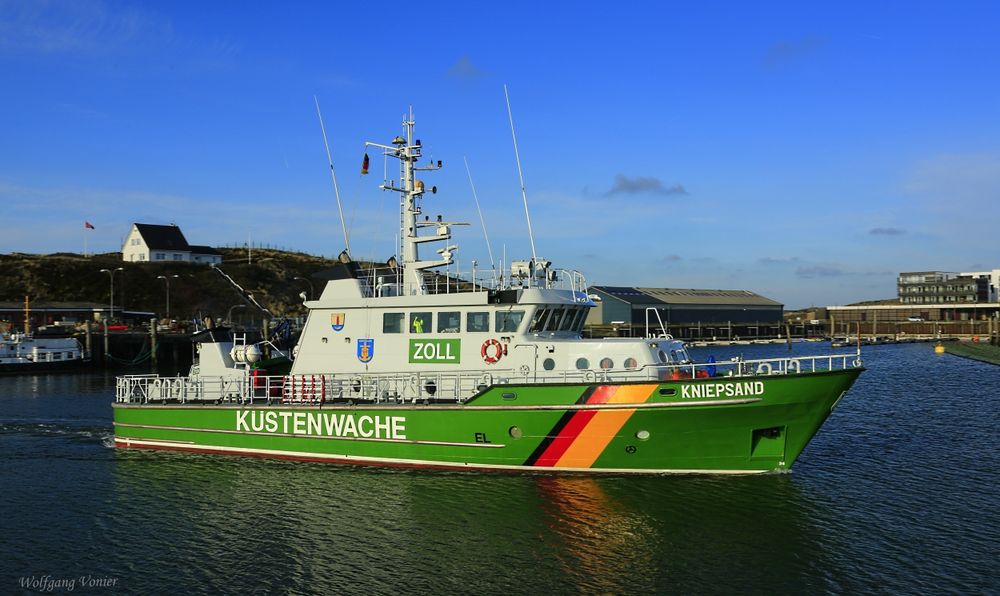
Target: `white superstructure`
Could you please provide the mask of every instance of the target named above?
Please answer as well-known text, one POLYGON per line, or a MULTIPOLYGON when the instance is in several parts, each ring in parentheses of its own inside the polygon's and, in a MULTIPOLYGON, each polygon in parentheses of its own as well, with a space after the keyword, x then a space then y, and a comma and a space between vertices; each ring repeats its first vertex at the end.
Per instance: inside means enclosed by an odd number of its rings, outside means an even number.
POLYGON ((581 272, 555 269, 550 262, 540 258, 512 263, 509 276, 487 286, 434 276, 433 270, 450 265, 459 246, 452 244, 452 228, 465 224, 422 216, 421 203, 424 193, 438 191, 416 179, 416 173, 441 169, 441 162, 420 168, 421 143, 413 137, 414 120, 403 121, 404 133, 389 144, 365 143, 400 162, 400 180, 383 180, 380 189, 400 193, 400 262, 365 272, 344 253, 318 299, 306 303, 310 315, 294 355, 293 375, 363 374, 452 372, 477 373, 495 380, 514 379, 535 381, 565 372, 584 374, 590 372, 626 374, 649 366, 688 361, 683 346, 658 329, 657 338, 585 339, 580 335, 588 311, 594 305, 581 272), (437 246, 432 259, 424 258, 425 251, 437 246))

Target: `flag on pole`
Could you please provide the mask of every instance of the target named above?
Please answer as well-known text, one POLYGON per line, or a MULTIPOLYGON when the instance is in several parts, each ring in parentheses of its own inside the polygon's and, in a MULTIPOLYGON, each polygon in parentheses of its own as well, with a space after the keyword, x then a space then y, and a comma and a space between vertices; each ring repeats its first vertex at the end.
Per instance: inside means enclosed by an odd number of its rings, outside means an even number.
POLYGON ((368 174, 369 166, 369 157, 367 153, 365 153, 363 160, 362 168, 361 172, 363 176, 368 174))
POLYGON ((95 230, 95 226, 88 221, 85 221, 85 229, 95 230))

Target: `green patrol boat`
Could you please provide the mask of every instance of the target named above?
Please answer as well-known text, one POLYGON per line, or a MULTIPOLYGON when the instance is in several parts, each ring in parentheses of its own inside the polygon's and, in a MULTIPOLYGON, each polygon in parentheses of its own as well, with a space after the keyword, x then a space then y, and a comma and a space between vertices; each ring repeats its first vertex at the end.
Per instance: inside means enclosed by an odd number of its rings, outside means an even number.
POLYGON ((114 424, 116 446, 368 465, 448 469, 604 473, 755 473, 789 469, 863 369, 859 353, 761 360, 695 363, 682 343, 666 334, 662 325, 647 325, 646 338, 582 338, 583 323, 594 303, 581 272, 559 269, 538 256, 510 264, 510 274, 481 285, 476 279, 458 284, 432 272, 453 262, 452 228, 461 223, 420 218, 425 187, 416 172, 440 169, 441 163, 417 167, 422 152, 411 115, 392 144, 365 143, 401 164, 399 182, 384 180, 380 189, 400 193, 400 262, 365 270, 350 258, 348 237, 339 263, 325 274, 326 284, 319 298, 305 303, 309 313, 287 374, 269 375, 258 365, 267 349, 226 328, 210 328, 192 336, 199 356, 188 377, 124 376, 117 378, 114 424), (420 258, 422 244, 443 242, 432 261, 420 258))

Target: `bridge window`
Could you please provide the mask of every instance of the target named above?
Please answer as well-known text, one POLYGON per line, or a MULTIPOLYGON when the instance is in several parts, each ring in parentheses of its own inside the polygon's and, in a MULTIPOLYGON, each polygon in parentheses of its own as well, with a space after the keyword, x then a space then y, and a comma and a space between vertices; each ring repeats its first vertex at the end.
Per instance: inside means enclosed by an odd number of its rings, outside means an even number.
POLYGON ((612 369, 614 365, 612 359, 608 358, 603 358, 600 362, 600 368, 605 369, 612 369))
POLYGON ((581 357, 576 360, 576 368, 580 370, 584 370, 588 369, 590 365, 588 359, 581 357))
POLYGON ((559 328, 563 317, 566 313, 566 309, 559 308, 553 310, 545 326, 545 331, 557 331, 559 328))
POLYGON ((384 313, 383 318, 383 333, 403 333, 404 331, 405 313, 384 313))
POLYGON ((517 332, 525 313, 524 311, 498 311, 496 315, 495 331, 499 333, 510 332, 517 332))
POLYGON ((432 328, 432 312, 415 312, 410 314, 410 332, 417 334, 430 333, 432 328))
POLYGON ((571 308, 573 309, 569 309, 564 317, 559 329, 561 331, 571 331, 574 329, 574 325, 580 309, 576 308, 571 308))
POLYGON ((532 333, 541 332, 544 328, 544 324, 549 314, 550 310, 547 308, 541 308, 536 310, 528 331, 532 333))
POLYGON ((460 332, 460 327, 461 313, 457 311, 450 311, 448 312, 441 312, 438 316, 438 325, 437 329, 438 333, 456 333, 460 332))
POLYGON ((467 314, 467 323, 466 327, 468 332, 489 332, 489 312, 471 312, 467 314))

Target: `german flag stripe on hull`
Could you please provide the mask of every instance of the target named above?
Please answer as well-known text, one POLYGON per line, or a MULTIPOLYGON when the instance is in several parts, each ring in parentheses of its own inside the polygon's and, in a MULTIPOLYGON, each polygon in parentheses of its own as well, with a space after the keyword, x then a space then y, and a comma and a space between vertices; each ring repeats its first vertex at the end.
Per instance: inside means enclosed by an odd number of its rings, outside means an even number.
MULTIPOLYGON (((634 413, 635 409, 617 409, 613 410, 578 410, 565 413, 525 463, 525 466, 567 468, 590 468, 607 446, 634 413)), ((588 388, 577 403, 586 404, 641 404, 647 402, 657 385, 653 384, 619 386, 605 385, 588 388)))

